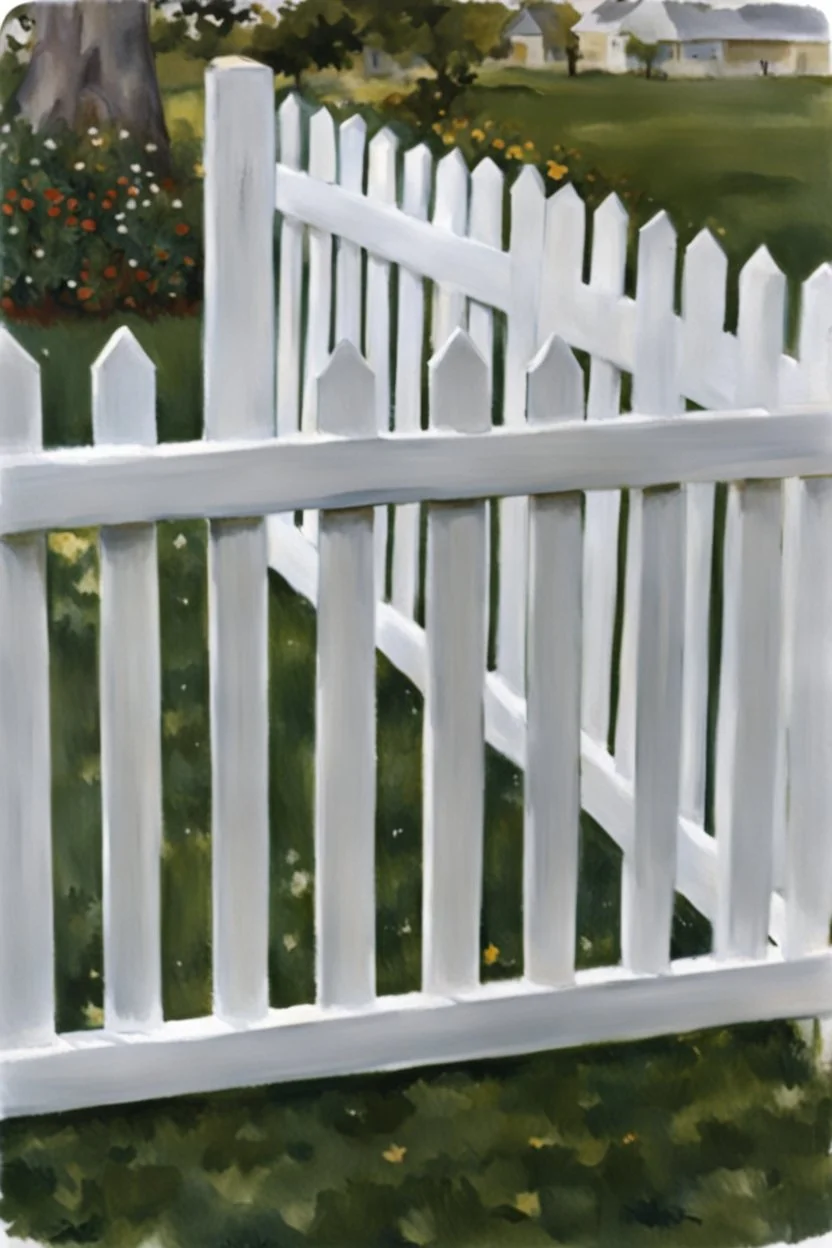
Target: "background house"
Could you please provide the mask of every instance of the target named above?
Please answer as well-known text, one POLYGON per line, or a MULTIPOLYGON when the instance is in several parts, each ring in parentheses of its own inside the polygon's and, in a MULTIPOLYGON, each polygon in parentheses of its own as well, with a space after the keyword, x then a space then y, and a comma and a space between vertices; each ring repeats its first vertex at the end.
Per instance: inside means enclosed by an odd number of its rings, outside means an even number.
POLYGON ((508 26, 506 36, 511 45, 510 63, 521 64, 532 68, 543 66, 548 58, 545 43, 543 26, 536 16, 526 8, 508 26))
POLYGON ((830 71, 829 25, 825 14, 817 9, 787 3, 748 4, 736 9, 715 8, 679 0, 605 0, 574 27, 580 41, 583 69, 602 69, 616 74, 640 67, 638 61, 626 54, 630 35, 659 48, 654 64, 670 76, 713 76, 754 75, 762 73, 800 75, 826 74, 830 71))

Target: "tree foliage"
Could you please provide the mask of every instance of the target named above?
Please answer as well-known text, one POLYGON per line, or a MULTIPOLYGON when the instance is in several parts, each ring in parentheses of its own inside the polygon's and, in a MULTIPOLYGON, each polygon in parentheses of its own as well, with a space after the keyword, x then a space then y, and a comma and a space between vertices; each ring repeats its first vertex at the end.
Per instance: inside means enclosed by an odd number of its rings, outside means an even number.
POLYGON ((659 53, 659 44, 646 42, 634 35, 630 35, 626 47, 627 55, 637 59, 644 68, 646 78, 651 78, 653 69, 659 53))
POLYGON ((254 27, 248 54, 271 67, 274 72, 291 78, 300 86, 303 73, 311 69, 344 69, 364 47, 358 19, 350 10, 335 0, 299 0, 282 6, 278 19, 261 10, 259 23, 254 27))

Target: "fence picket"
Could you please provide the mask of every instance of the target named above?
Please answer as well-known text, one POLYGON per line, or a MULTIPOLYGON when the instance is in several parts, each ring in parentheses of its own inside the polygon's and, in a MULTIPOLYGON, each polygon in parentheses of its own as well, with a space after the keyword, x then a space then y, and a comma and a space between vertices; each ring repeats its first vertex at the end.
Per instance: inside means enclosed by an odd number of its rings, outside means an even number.
MULTIPOLYGON (((391 326, 391 269, 389 264, 370 255, 368 259, 367 286, 367 317, 366 334, 368 362, 375 378, 376 427, 380 433, 389 430, 391 418, 390 336, 391 326)), ((369 147, 368 198, 387 204, 396 204, 396 167, 397 139, 389 129, 383 129, 373 137, 369 147)), ((388 512, 386 507, 378 507, 375 514, 375 571, 376 595, 379 600, 385 600, 388 533, 388 512)))
MULTIPOLYGON (((619 491, 589 492, 585 498, 584 547, 583 727, 595 741, 606 747, 610 723, 612 661, 618 574, 618 537, 621 495, 619 491)), ((628 226, 627 213, 617 196, 609 195, 595 213, 593 224, 590 288, 609 295, 622 296, 624 289, 628 226)), ((612 363, 594 356, 591 361, 586 417, 590 422, 614 418, 620 414, 621 373, 612 363)), ((582 253, 582 247, 575 257, 579 263, 582 253)))
MULTIPOLYGON (((540 257, 543 249, 546 205, 542 177, 532 165, 526 165, 511 188, 511 308, 509 313, 505 365, 503 418, 505 426, 516 427, 525 423, 526 371, 537 351, 539 296, 542 278, 540 257)), ((525 650, 528 504, 523 498, 501 500, 499 508, 499 581, 497 647, 497 671, 511 690, 520 695, 525 687, 525 650)))
MULTIPOLYGON (((642 415, 670 415, 680 412, 682 405, 677 383, 676 336, 673 309, 676 251, 676 235, 668 216, 661 211, 640 230, 637 267, 635 360, 632 393, 632 409, 642 415)), ((630 490, 624 612, 621 650, 619 696, 616 727, 615 756, 617 770, 629 780, 635 774, 636 680, 638 661, 639 605, 641 594, 643 499, 640 491, 630 490)), ((664 499, 655 504, 661 510, 664 499)))
MULTIPOLYGON (((297 433, 300 423, 302 347, 302 282, 304 225, 296 219, 285 217, 282 222, 280 238, 278 349, 280 364, 276 379, 277 432, 282 436, 297 433)), ((280 162, 293 169, 299 169, 301 160, 301 124, 299 99, 293 93, 283 101, 278 114, 280 162)))
MULTIPOLYGON (((312 433, 316 427, 315 403, 317 378, 327 363, 330 352, 332 297, 332 271, 333 237, 327 232, 310 227, 308 234, 309 258, 309 290, 303 389, 302 429, 312 433)), ((322 107, 311 118, 309 129, 309 175, 323 182, 331 183, 336 180, 336 142, 334 122, 328 110, 322 107)), ((318 526, 318 513, 308 512, 303 517, 304 534, 313 542, 317 540, 318 526)))
MULTIPOLYGON (((471 191, 469 237, 497 248, 502 247, 503 176, 497 165, 488 157, 478 163, 471 176, 471 191)), ((490 379, 493 372, 494 335, 494 317, 492 308, 470 300, 468 312, 469 334, 488 365, 490 379)))
MULTIPOLYGON (((348 340, 361 350, 362 294, 362 277, 361 250, 355 243, 340 237, 337 242, 336 277, 336 342, 348 340)), ((360 115, 356 114, 341 125, 338 134, 339 156, 339 183, 344 189, 356 194, 361 194, 364 186, 364 168, 366 141, 366 123, 360 115)))
MULTIPOLYGON (((212 795, 214 1012, 232 1024, 260 1019, 268 1009, 268 657, 267 540, 264 520, 211 522, 209 546, 209 617, 212 795)), ((268 438, 274 435, 274 291, 273 287, 274 145, 273 75, 268 68, 235 57, 213 62, 206 75, 205 282, 206 290, 204 345, 205 434, 208 439, 268 438)))
MULTIPOLYGON (((450 153, 439 161, 436 167, 436 179, 435 198, 432 220, 434 226, 458 235, 466 235, 468 216, 469 173, 464 157, 458 148, 454 148, 450 153)), ((465 327, 465 298, 460 290, 438 283, 434 288, 431 333, 432 348, 435 353, 442 348, 456 328, 465 327)))
MULTIPOLYGON (((161 945, 160 868, 162 841, 161 701, 160 627, 156 529, 153 524, 137 524, 100 530, 100 581, 101 603, 99 656, 100 672, 101 760, 104 853, 103 888, 104 997, 105 1025, 114 1031, 144 1031, 161 1024, 161 945)), ((155 367, 128 329, 120 329, 92 366, 94 443, 98 445, 135 444, 156 445, 155 367)))
MULTIPOLYGON (((421 275, 400 267, 394 417, 397 432, 416 432, 421 428, 422 410, 422 360, 425 326, 424 280, 421 275)), ((391 602, 394 607, 409 619, 414 617, 418 590, 419 572, 419 504, 399 506, 395 512, 391 602)), ((405 153, 402 207, 407 214, 423 221, 427 218, 431 183, 432 157, 427 146, 419 145, 405 153)))
MULTIPOLYGON (((529 600, 523 904, 525 977, 533 982, 554 985, 570 982, 574 974, 580 808, 580 757, 582 586, 582 522, 580 493, 533 497, 530 503, 529 542, 529 600)), ((579 364, 562 339, 552 337, 530 367, 528 385, 528 422, 543 425, 582 418, 584 378, 579 364)))
MULTIPOLYGON (((725 540, 723 630, 716 768, 716 828, 719 859, 717 920, 714 943, 720 956, 762 957, 766 953, 772 883, 779 753, 781 735, 782 489, 780 481, 729 485, 725 540)), ((785 279, 763 247, 748 262, 741 273, 738 336, 740 368, 738 401, 764 405, 775 403, 784 325, 785 279)))
MULTIPOLYGON (((0 746, 0 1041, 8 1048, 49 1042, 54 1032, 54 955, 51 825, 51 767, 45 535, 36 533, 0 540, 0 746)), ((0 446, 4 452, 40 449, 42 443, 41 370, 5 328, 0 326, 0 379, 3 397, 0 424, 0 446)))
MULTIPOLYGON (((315 884, 317 986, 318 1002, 325 1006, 354 1006, 369 1003, 375 995, 375 892, 374 869, 375 808, 375 607, 372 508, 322 512, 320 518, 317 617, 315 884)), ((353 344, 341 342, 318 380, 317 412, 320 431, 343 436, 368 436, 376 430, 375 377, 353 344)))
MULTIPOLYGON (((479 980, 479 945, 483 855, 484 776, 484 676, 486 665, 487 574, 486 561, 486 504, 477 502, 429 506, 425 623, 427 670, 425 698, 424 797, 423 984, 425 992, 448 994, 474 987, 479 980)), ((457 330, 430 366, 430 426, 465 433, 485 431, 490 425, 487 365, 463 330, 457 330)))
MULTIPOLYGON (((686 487, 687 522, 685 600, 686 610, 680 798, 681 813, 703 826, 705 814, 711 584, 714 524, 715 487, 709 484, 686 487)), ((687 249, 684 262, 681 340, 681 376, 691 375, 716 355, 724 324, 727 270, 727 257, 708 231, 702 231, 687 249)))

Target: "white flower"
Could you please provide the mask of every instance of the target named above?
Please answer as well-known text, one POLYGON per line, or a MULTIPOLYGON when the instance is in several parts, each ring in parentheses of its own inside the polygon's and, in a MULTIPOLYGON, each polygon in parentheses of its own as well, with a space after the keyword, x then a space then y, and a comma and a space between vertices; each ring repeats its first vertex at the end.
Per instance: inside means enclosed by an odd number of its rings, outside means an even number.
POLYGON ((41 350, 41 354, 45 357, 49 357, 50 353, 48 348, 44 346, 41 350))
POLYGON ((141 170, 141 166, 138 164, 132 164, 130 167, 131 171, 138 174, 141 170))
POLYGON ((145 199, 147 200, 142 201, 142 206, 145 207, 149 207, 151 206, 151 202, 149 199, 145 199))
POLYGON ((36 248, 33 253, 35 257, 39 259, 44 258, 45 252, 43 248, 36 248))
POLYGON ((126 129, 121 129, 119 132, 119 139, 126 139, 130 137, 130 132, 126 129))
POLYGON ((57 149, 57 143, 52 138, 47 138, 44 142, 44 147, 49 150, 53 151, 57 149))
POLYGON ((138 266, 138 261, 135 259, 129 259, 128 263, 130 267, 135 268, 138 266))
POLYGON ((71 279, 67 281, 67 286, 71 289, 75 289, 77 285, 77 281, 71 279))
POLYGON ((176 199, 172 201, 172 207, 175 209, 180 209, 184 206, 180 199, 176 199))
POLYGON ((99 137, 100 138, 92 138, 92 146, 99 147, 103 145, 103 139, 99 137))
POLYGON ((74 164, 74 169, 79 171, 85 169, 85 162, 79 161, 74 164))
POLYGON ((147 177, 152 178, 155 176, 155 172, 149 169, 144 171, 147 177))
POLYGON ((145 145, 145 151, 152 153, 158 151, 157 144, 150 142, 145 145))
POLYGON ((169 298, 176 298, 176 292, 172 291, 170 292, 169 293, 169 298))
POLYGON ((289 865, 293 865, 297 863, 299 859, 299 853, 294 849, 290 849, 286 855, 286 861, 289 865))
POLYGON ((298 947, 298 939, 296 935, 288 933, 283 936, 283 943, 287 952, 291 952, 298 947))
POLYGON ((38 167, 41 163, 38 158, 32 158, 30 161, 30 165, 33 167, 38 167))
POLYGON ((117 221, 121 221, 125 219, 125 214, 126 213, 123 212, 115 214, 115 218, 117 221))
POLYGON ((173 545, 175 549, 180 550, 187 546, 187 538, 182 532, 173 540, 173 545))
POLYGON ((98 129, 95 127, 90 127, 87 132, 89 136, 94 136, 98 135, 98 129))
POLYGON ((311 877, 308 871, 294 871, 290 886, 291 893, 294 897, 299 898, 303 896, 307 890, 311 882, 311 877))
POLYGON ((19 227, 14 226, 9 229, 8 233, 11 235, 17 235, 19 232, 19 227))
POLYGON ((0 143, 0 153, 2 153, 6 151, 8 146, 6 143, 0 143))
POLYGON ((155 183, 150 185, 149 189, 150 189, 151 193, 155 195, 158 194, 160 189, 155 183))
POLYGON ((120 234, 128 234, 128 227, 122 224, 117 227, 117 232, 120 234))
POLYGON ((126 207, 129 210, 135 210, 136 206, 136 202, 133 198, 127 202, 126 207))
POLYGON ((10 133, 11 127, 9 123, 7 123, 2 126, 2 133, 6 134, 10 133))
POLYGON ((25 281, 27 284, 31 284, 33 282, 33 278, 29 275, 25 275, 25 281))

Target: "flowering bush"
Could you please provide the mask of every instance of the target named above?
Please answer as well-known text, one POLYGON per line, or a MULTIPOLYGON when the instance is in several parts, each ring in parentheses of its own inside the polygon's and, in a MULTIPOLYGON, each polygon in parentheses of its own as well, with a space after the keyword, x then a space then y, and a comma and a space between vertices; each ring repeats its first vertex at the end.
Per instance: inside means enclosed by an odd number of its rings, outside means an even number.
POLYGON ((0 127, 0 263, 2 267, 2 309, 7 317, 47 319, 66 310, 105 314, 120 309, 150 313, 191 310, 201 297, 202 265, 201 234, 201 169, 198 147, 192 142, 178 142, 168 162, 153 144, 140 145, 123 127, 100 131, 93 126, 83 135, 66 134, 59 138, 38 136, 24 121, 15 120, 0 127))

